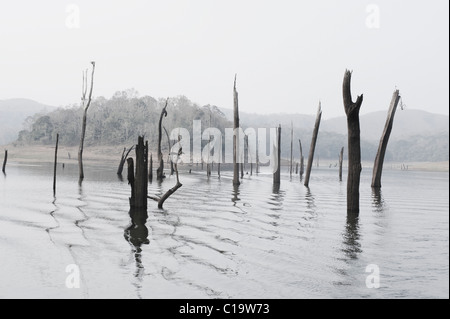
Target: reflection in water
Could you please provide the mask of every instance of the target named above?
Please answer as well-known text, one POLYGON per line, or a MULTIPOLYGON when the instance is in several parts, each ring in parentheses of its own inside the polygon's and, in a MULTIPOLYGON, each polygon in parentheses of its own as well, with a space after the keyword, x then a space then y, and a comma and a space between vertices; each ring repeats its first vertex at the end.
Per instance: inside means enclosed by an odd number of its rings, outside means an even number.
POLYGON ((280 190, 280 184, 273 184, 273 188, 272 193, 270 197, 270 202, 269 200, 268 204, 276 206, 275 208, 269 208, 272 210, 282 210, 283 203, 285 194, 285 192, 280 190))
POLYGON ((142 287, 141 283, 142 283, 144 272, 145 270, 142 261, 142 250, 141 246, 149 244, 150 242, 148 239, 149 232, 147 227, 145 226, 148 216, 146 208, 139 208, 131 207, 129 213, 131 220, 131 224, 125 229, 124 234, 124 238, 129 242, 132 247, 132 252, 134 255, 136 270, 134 276, 138 279, 138 283, 134 285, 136 285, 138 296, 142 287))
POLYGON ((358 254, 362 252, 361 247, 360 241, 359 226, 359 218, 357 215, 349 214, 347 216, 347 221, 345 231, 343 235, 343 246, 342 250, 347 258, 352 259, 358 259, 358 254))
POLYGON ((239 197, 240 194, 239 185, 233 185, 232 197, 232 201, 234 204, 235 207, 237 204, 241 199, 239 197))
POLYGON ((383 200, 381 188, 372 188, 372 194, 373 206, 375 207, 375 211, 379 213, 381 213, 384 211, 385 205, 384 198, 383 200))
POLYGON ((316 208, 315 199, 311 192, 309 187, 307 187, 306 190, 306 195, 305 197, 307 205, 308 211, 308 212, 314 214, 314 216, 316 212, 316 208))

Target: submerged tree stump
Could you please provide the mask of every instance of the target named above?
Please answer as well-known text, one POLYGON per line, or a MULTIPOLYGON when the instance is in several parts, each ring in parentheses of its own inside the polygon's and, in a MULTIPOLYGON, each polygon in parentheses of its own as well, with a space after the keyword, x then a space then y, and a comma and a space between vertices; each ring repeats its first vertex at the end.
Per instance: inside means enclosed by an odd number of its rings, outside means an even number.
POLYGON ((59 138, 59 134, 57 134, 56 137, 55 156, 54 154, 54 170, 53 187, 53 194, 55 197, 56 193, 56 181, 57 163, 57 158, 58 148, 59 138))
POLYGON ((273 184, 278 185, 276 184, 280 184, 281 180, 281 126, 280 124, 277 130, 277 137, 276 154, 277 164, 277 168, 274 174, 273 175, 273 184))
POLYGON ((233 143, 233 185, 240 185, 239 174, 239 165, 238 161, 239 145, 239 138, 237 134, 239 134, 239 116, 238 97, 238 93, 236 89, 236 79, 237 75, 235 75, 234 85, 233 92, 233 96, 234 106, 233 110, 234 114, 234 126, 233 143))
POLYGON ((132 195, 130 199, 130 206, 137 208, 147 208, 148 184, 148 142, 144 143, 144 137, 139 135, 138 139, 138 143, 135 148, 136 152, 136 168, 134 173, 133 161, 132 157, 127 160, 128 164, 128 180, 130 185, 132 189, 132 195))
POLYGON ((351 79, 352 73, 346 69, 343 82, 343 99, 345 111, 347 117, 348 137, 348 168, 347 191, 347 214, 359 215, 359 200, 360 196, 359 192, 361 169, 362 171, 361 158, 360 133, 359 113, 363 100, 363 95, 358 96, 356 102, 352 102, 351 87, 351 79))
POLYGON ((400 98, 399 90, 396 90, 393 94, 385 125, 380 141, 379 146, 375 160, 373 169, 372 184, 371 186, 375 188, 381 188, 381 181, 383 165, 386 151, 388 143, 393 126, 394 117, 396 112, 397 107, 401 97, 400 98))
POLYGON ((344 151, 344 146, 343 148, 342 146, 341 151, 339 155, 339 181, 342 181, 342 171, 344 151))
POLYGON ((2 171, 5 175, 6 173, 6 167, 8 155, 8 150, 5 150, 4 160, 3 162, 2 171))

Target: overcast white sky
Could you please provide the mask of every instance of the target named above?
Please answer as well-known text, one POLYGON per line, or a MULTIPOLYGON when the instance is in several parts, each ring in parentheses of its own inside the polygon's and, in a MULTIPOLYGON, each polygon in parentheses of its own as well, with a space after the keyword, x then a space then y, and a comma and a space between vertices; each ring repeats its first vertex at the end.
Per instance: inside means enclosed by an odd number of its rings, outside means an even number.
POLYGON ((0 100, 21 97, 56 106, 79 103, 81 92, 81 73, 94 59, 97 64, 93 96, 111 97, 115 91, 134 88, 142 95, 161 97, 184 95, 200 105, 209 104, 231 108, 233 79, 237 72, 241 111, 247 112, 270 113, 276 112, 314 114, 321 99, 325 118, 344 115, 341 87, 345 68, 353 70, 353 95, 364 93, 365 99, 360 113, 387 109, 395 87, 399 88, 407 108, 424 110, 449 115, 449 0, 372 0, 329 0, 307 1, 228 0, 92 1, 76 0, 18 1, 0 2, 0 100), (70 4, 79 9, 79 28, 71 28, 77 24, 76 12, 70 4))

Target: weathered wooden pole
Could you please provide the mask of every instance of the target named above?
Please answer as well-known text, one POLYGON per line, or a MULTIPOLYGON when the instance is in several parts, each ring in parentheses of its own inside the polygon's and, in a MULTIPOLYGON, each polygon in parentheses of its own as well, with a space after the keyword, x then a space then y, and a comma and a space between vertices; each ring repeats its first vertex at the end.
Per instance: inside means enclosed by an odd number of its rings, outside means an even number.
POLYGON ((394 117, 396 112, 397 107, 401 97, 400 98, 399 90, 396 90, 393 94, 385 125, 380 141, 379 146, 375 160, 373 169, 372 184, 371 186, 375 188, 381 188, 381 181, 383 165, 386 151, 388 143, 393 126, 394 117))
POLYGON ((359 195, 360 177, 362 168, 361 161, 360 130, 359 112, 363 101, 363 95, 358 96, 356 102, 353 102, 351 92, 351 80, 352 72, 347 70, 346 69, 343 82, 343 99, 345 111, 347 117, 348 137, 348 168, 347 191, 347 214, 359 215, 359 201, 360 193, 359 195))
POLYGON ((57 132, 56 139, 55 153, 54 158, 54 170, 53 187, 53 194, 55 197, 56 193, 56 180, 57 162, 57 157, 58 147, 59 139, 59 135, 57 132))
POLYGON ((290 178, 292 178, 293 168, 293 124, 291 121, 291 137, 290 154, 290 178))
POLYGON ((5 150, 4 160, 3 162, 2 171, 5 175, 6 173, 6 166, 8 155, 8 150, 5 150))
POLYGON ((141 208, 147 208, 147 201, 148 171, 147 167, 148 153, 148 143, 144 144, 144 137, 139 135, 138 139, 138 143, 136 146, 136 169, 134 181, 134 195, 135 193, 134 207, 141 208))
POLYGON ((305 178, 304 185, 309 188, 309 184, 312 166, 313 164, 315 148, 319 130, 321 119, 322 113, 321 104, 319 101, 319 105, 317 113, 316 120, 315 124, 309 152, 307 168, 305 178))
POLYGON ((167 107, 169 99, 167 98, 165 105, 161 112, 158 129, 158 162, 159 166, 157 169, 157 180, 162 181, 164 177, 164 162, 161 148, 162 130, 162 123, 163 117, 167 117, 167 107))
POLYGON ((91 61, 92 67, 91 82, 89 96, 86 102, 87 86, 88 88, 87 82, 88 78, 87 77, 87 70, 83 74, 82 97, 82 105, 84 109, 82 122, 82 126, 80 144, 78 153, 79 175, 79 183, 84 179, 84 172, 82 159, 84 147, 84 143, 87 121, 87 113, 91 103, 93 90, 95 63, 94 61, 91 61))
POLYGON ((299 138, 300 155, 300 173, 299 171, 300 176, 300 180, 302 179, 304 171, 304 158, 303 153, 301 140, 299 138))
POLYGON ((239 126, 239 118, 238 97, 238 93, 236 89, 236 79, 237 75, 235 75, 233 94, 234 100, 234 110, 233 108, 234 116, 234 123, 233 146, 233 185, 240 185, 239 174, 239 165, 238 161, 239 145, 239 137, 238 139, 239 130, 238 132, 239 126))
POLYGON ((342 147, 339 155, 339 181, 342 181, 342 171, 343 161, 344 151, 344 147, 342 147))
POLYGON ((152 154, 150 154, 149 167, 149 173, 148 177, 150 182, 152 182, 153 178, 153 161, 152 154))
POLYGON ((280 184, 281 178, 280 179, 281 169, 281 126, 280 124, 277 130, 277 145, 276 149, 277 163, 277 169, 273 175, 273 184, 280 184))

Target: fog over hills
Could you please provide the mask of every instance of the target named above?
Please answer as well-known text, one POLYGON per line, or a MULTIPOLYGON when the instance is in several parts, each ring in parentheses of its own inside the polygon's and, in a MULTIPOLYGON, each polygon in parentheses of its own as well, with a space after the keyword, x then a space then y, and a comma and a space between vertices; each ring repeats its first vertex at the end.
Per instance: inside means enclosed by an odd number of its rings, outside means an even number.
POLYGON ((18 98, 16 99, 0 100, 0 145, 7 144, 16 140, 18 136, 18 132, 23 129, 27 117, 32 116, 37 113, 41 113, 43 114, 51 111, 55 109, 55 107, 42 104, 32 100, 18 98))

